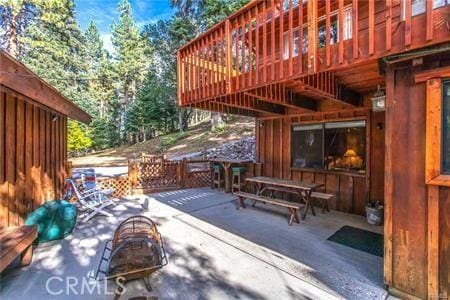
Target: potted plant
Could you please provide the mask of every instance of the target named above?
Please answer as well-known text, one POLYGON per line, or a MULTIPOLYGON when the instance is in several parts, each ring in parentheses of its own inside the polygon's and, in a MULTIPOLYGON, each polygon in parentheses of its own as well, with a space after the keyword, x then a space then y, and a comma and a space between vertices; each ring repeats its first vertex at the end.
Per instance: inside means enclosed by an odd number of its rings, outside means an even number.
POLYGON ((380 204, 380 201, 368 201, 366 204, 365 208, 366 212, 367 222, 372 225, 378 225, 376 226, 382 225, 383 221, 384 212, 383 210, 384 206, 380 204))

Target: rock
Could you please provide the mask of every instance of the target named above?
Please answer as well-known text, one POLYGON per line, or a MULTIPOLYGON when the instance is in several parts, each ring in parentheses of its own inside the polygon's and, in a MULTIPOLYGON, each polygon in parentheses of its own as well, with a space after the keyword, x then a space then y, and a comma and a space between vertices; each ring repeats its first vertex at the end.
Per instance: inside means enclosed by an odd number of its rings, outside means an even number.
POLYGON ((255 160, 255 137, 250 137, 246 138, 240 140, 227 143, 222 145, 218 147, 207 149, 206 152, 207 158, 223 158, 223 157, 235 159, 255 160))

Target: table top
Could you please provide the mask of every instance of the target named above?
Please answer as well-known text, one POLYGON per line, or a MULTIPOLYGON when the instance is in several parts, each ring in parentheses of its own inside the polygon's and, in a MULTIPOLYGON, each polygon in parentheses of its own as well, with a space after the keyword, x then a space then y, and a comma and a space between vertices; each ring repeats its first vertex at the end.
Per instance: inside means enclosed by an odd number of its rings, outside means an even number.
POLYGON ((250 163, 254 161, 250 160, 240 159, 222 158, 210 158, 212 159, 208 159, 213 162, 226 163, 233 163, 237 164, 250 163))
POLYGON ((246 181, 260 183, 270 185, 283 187, 297 189, 308 190, 313 190, 319 187, 323 186, 323 184, 309 183, 304 182, 300 181, 290 180, 279 179, 277 178, 267 177, 257 176, 259 177, 254 177, 246 178, 246 181))

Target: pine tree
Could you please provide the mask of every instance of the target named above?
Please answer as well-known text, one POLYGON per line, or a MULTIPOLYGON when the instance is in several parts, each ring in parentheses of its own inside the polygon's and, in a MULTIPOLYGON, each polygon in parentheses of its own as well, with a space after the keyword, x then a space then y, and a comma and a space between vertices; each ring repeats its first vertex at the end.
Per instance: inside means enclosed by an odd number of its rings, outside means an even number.
MULTIPOLYGON (((87 76, 87 64, 85 47, 84 43, 85 41, 75 17, 75 9, 73 0, 48 0, 42 2, 31 25, 29 27, 24 38, 26 48, 24 60, 27 66, 48 82, 63 94, 91 114, 95 114, 95 104, 89 96, 88 89, 88 81, 82 79, 87 76)), ((72 120, 69 127, 69 139, 81 142, 78 146, 72 143, 68 144, 69 150, 80 147, 90 147, 90 144, 87 127, 72 120)))
POLYGON ((117 23, 113 21, 112 28, 112 42, 116 52, 117 68, 118 75, 120 79, 125 109, 127 109, 129 105, 135 98, 137 85, 142 81, 146 65, 145 54, 145 50, 146 46, 142 37, 133 19, 131 7, 127 0, 123 0, 119 5, 118 9, 119 13, 119 19, 117 23))
POLYGON ((87 63, 85 57, 84 39, 77 22, 75 18, 75 12, 73 0, 49 0, 44 2, 36 19, 30 27, 26 36, 27 52, 24 59, 25 63, 41 77, 42 77, 67 97, 72 100, 90 113, 94 112, 94 107, 90 100, 86 95, 87 87, 87 82, 79 79, 87 76, 87 63))
POLYGON ((39 9, 40 1, 36 0, 20 0, 10 1, 2 0, 0 3, 0 47, 8 52, 17 59, 21 60, 25 50, 24 40, 23 39, 29 26, 33 20, 36 13, 39 9))

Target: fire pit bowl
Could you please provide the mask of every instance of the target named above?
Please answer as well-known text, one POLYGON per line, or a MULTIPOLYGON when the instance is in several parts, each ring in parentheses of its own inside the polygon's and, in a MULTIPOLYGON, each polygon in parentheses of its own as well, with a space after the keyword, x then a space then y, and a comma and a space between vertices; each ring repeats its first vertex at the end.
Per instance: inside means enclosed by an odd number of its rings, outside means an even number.
POLYGON ((149 275, 166 265, 168 261, 166 256, 162 239, 154 222, 149 218, 142 216, 133 216, 123 221, 116 229, 112 240, 108 241, 103 252, 102 258, 95 278, 99 279, 99 273, 104 274, 103 279, 111 279, 121 277, 126 281, 137 279, 144 279, 149 275))

